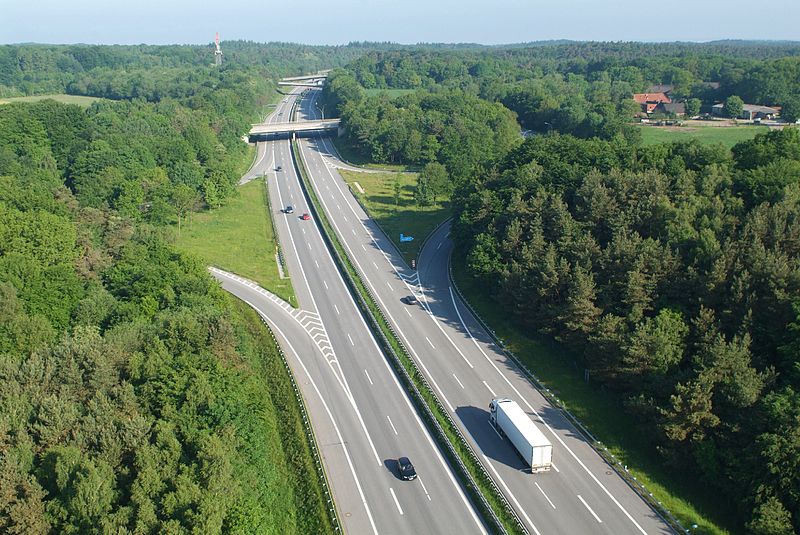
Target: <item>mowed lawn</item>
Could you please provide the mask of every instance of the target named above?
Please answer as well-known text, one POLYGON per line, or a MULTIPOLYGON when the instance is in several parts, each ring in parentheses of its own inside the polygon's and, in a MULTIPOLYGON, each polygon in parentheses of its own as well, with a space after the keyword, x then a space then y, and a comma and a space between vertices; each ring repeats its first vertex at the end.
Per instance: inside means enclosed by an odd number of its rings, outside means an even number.
POLYGON ((703 126, 664 127, 648 126, 641 126, 642 144, 647 145, 677 141, 683 141, 695 139, 704 143, 720 143, 729 148, 742 141, 750 140, 758 134, 769 130, 766 126, 743 125, 739 126, 727 126, 723 127, 703 126))
POLYGON ((399 249, 407 263, 417 258, 424 239, 443 221, 450 216, 449 203, 440 201, 434 206, 421 208, 416 205, 413 194, 417 179, 417 173, 365 173, 341 170, 341 174, 355 195, 359 198, 369 214, 382 228, 399 249), (401 188, 399 204, 395 205, 394 183, 399 180, 401 188), (414 237, 414 241, 401 243, 399 239, 400 233, 414 237), (364 189, 363 195, 355 186, 355 181, 364 189))
POLYGON ((296 305, 290 279, 280 279, 276 260, 277 242, 267 210, 266 189, 263 180, 254 180, 238 188, 239 195, 222 208, 193 215, 191 221, 184 223, 181 233, 177 240, 177 247, 198 256, 206 263, 255 281, 290 303, 296 305))
POLYGON ((96 101, 107 100, 96 97, 62 94, 51 94, 47 95, 42 95, 19 97, 0 98, 0 104, 5 104, 15 102, 35 102, 43 100, 50 99, 67 104, 76 104, 83 107, 87 107, 96 101))

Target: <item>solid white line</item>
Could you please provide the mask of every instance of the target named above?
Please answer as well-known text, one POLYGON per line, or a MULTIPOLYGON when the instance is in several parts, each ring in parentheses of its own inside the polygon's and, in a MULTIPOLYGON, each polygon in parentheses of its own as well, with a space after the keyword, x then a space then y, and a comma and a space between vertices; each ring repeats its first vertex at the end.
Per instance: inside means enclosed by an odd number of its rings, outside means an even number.
POLYGON ((503 437, 497 429, 491 422, 490 420, 487 420, 490 426, 501 440, 503 440, 503 437))
POLYGON ((458 383, 463 390, 464 388, 464 386, 455 374, 454 372, 453 375, 453 376, 458 383))
POLYGON ((367 378, 370 384, 370 385, 374 385, 374 384, 369 375, 367 370, 365 369, 364 371, 367 378))
POLYGON ((387 414, 387 419, 391 427, 395 434, 396 435, 398 435, 398 433, 393 423, 388 415, 387 414))
POLYGON ((402 509, 396 496, 393 489, 390 487, 389 489, 393 499, 400 514, 400 516, 404 514, 402 509))
POLYGON ((544 491, 537 482, 534 482, 536 487, 537 487, 548 502, 552 507, 553 509, 557 509, 553 503, 549 498, 544 491))
MULTIPOLYGON (((641 526, 611 493, 597 478, 553 429, 546 422, 544 425, 554 437, 568 452, 571 456, 626 516, 643 535, 647 535, 645 530, 641 526)), ((517 395, 537 417, 542 418, 539 414, 519 391, 503 373, 499 369, 496 364, 482 349, 464 322, 454 298, 452 287, 449 288, 452 302, 461 323, 473 342, 487 360, 517 395)))
POLYGON ((496 395, 495 393, 485 380, 482 381, 484 385, 489 391, 492 395, 496 397, 496 395))
POLYGON ((333 306, 338 316, 339 314, 340 316, 340 312, 336 304, 333 305, 333 306))
POLYGON ((522 515, 537 535, 542 535, 540 533, 524 509, 510 490, 505 482, 490 461, 486 455, 482 454, 483 458, 485 459, 486 463, 494 473, 496 478, 501 484, 505 490, 507 496, 510 496, 517 509, 522 515))
POLYGON ((581 495, 576 495, 579 499, 588 510, 594 517, 597 521, 598 523, 602 523, 602 521, 598 516, 591 508, 582 497, 581 495))
POLYGON ((431 346, 434 350, 435 348, 435 346, 434 345, 428 337, 426 336, 425 338, 431 346))
POLYGON ((325 280, 323 280, 323 283, 327 291, 329 289, 327 284, 325 280))
POLYGON ((418 476, 417 479, 421 485, 429 501, 432 501, 431 497, 428 492, 423 482, 421 477, 418 476))
POLYGON ((354 346, 355 345, 352 338, 351 337, 349 333, 347 333, 347 336, 351 344, 352 345, 354 346))
POLYGON ((321 402, 332 423, 338 439, 344 453, 363 505, 365 508, 373 533, 377 535, 378 532, 364 493, 357 475, 345 441, 328 405, 322 395, 314 380, 292 344, 284 332, 252 303, 246 301, 263 319, 267 320, 270 324, 285 342, 299 363, 313 388, 321 402))

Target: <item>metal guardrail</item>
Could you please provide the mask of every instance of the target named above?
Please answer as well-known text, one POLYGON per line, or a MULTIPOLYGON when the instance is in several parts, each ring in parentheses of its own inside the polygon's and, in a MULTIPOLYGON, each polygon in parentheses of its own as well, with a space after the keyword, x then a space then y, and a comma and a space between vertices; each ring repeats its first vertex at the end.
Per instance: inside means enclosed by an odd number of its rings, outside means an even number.
MULTIPOLYGON (((330 225, 310 185, 306 183, 305 166, 300 153, 293 148, 293 157, 303 190, 309 200, 309 204, 323 230, 322 235, 337 262, 338 268, 349 287, 351 293, 385 352, 390 357, 389 361, 404 383, 415 405, 427 421, 429 428, 433 428, 435 438, 448 455, 449 460, 456 465, 471 495, 481 503, 484 513, 500 532, 506 533, 504 526, 464 463, 420 391, 399 356, 395 351, 347 268, 347 264, 334 244, 334 240, 338 240, 333 231, 326 229, 326 225, 330 225)), ((500 500, 507 513, 513 518, 521 533, 529 534, 527 529, 504 495, 497 486, 467 440, 452 420, 426 379, 409 355, 408 351, 380 309, 375 303, 375 299, 366 284, 361 281, 361 286, 368 295, 384 323, 392 333, 396 343, 405 353, 406 358, 413 370, 414 377, 420 382, 436 404, 438 410, 449 422, 451 430, 459 436, 459 441, 469 453, 471 459, 481 472, 486 482, 493 488, 495 496, 500 500)), ((351 265, 352 270, 357 273, 356 269, 351 265)))
POLYGON ((259 311, 254 308, 267 330, 271 339, 274 342, 286 370, 301 412, 303 423, 310 449, 313 453, 317 474, 323 487, 326 499, 327 508, 327 513, 334 527, 335 533, 342 533, 343 531, 338 512, 330 489, 330 485, 320 456, 320 452, 317 439, 310 421, 308 410, 304 399, 299 388, 285 354, 273 332, 266 320, 259 311))
POLYGON ((568 410, 564 404, 550 389, 540 382, 536 376, 514 353, 509 350, 495 332, 473 307, 461 291, 454 278, 451 264, 448 260, 448 274, 449 280, 462 302, 481 325, 484 330, 507 357, 513 361, 533 387, 554 407, 560 410, 565 416, 585 438, 587 442, 622 479, 635 492, 677 533, 690 533, 670 511, 631 473, 626 465, 609 451, 602 442, 595 437, 581 421, 568 410))

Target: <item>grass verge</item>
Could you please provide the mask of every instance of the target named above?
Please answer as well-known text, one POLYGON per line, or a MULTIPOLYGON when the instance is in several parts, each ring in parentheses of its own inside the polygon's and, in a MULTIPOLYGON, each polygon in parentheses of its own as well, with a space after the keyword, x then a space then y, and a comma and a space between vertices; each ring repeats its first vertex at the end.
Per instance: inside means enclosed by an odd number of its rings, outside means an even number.
POLYGON ((743 125, 741 126, 727 126, 723 127, 703 126, 664 127, 648 126, 641 126, 642 145, 648 145, 678 141, 698 140, 703 143, 720 143, 729 148, 742 141, 750 140, 758 134, 768 131, 768 126, 743 125))
POLYGON ((371 159, 362 154, 360 148, 355 146, 347 141, 343 138, 332 137, 333 144, 341 157, 346 163, 368 169, 402 172, 416 172, 420 169, 416 166, 400 164, 383 164, 371 162, 371 159))
POLYGON ((522 525, 446 411, 396 335, 358 274, 329 222, 307 177, 305 165, 295 140, 292 146, 302 186, 310 200, 311 208, 323 230, 323 237, 331 248, 338 265, 356 298, 356 302, 369 323, 372 330, 412 400, 418 412, 426 423, 463 486, 489 527, 495 532, 517 534, 525 533, 522 525))
POLYGON ((228 204, 218 209, 192 215, 192 220, 184 226, 176 244, 180 249, 199 256, 206 265, 213 265, 254 281, 292 304, 296 304, 290 278, 280 279, 276 258, 278 244, 270 217, 266 186, 263 180, 254 180, 238 188, 238 195, 233 197, 228 204))
MULTIPOLYGON (((264 404, 274 409, 258 415, 262 422, 261 429, 253 432, 265 434, 262 451, 249 451, 258 477, 265 480, 269 474, 271 480, 259 487, 262 498, 272 502, 269 519, 264 519, 264 527, 276 533, 333 533, 338 523, 335 510, 329 507, 330 493, 303 401, 287 363, 271 331, 265 327, 258 314, 243 302, 232 296, 227 296, 233 315, 233 324, 241 331, 239 353, 249 356, 248 363, 258 379, 252 383, 252 395, 266 397, 264 404)), ((244 509, 241 514, 247 514, 246 503, 244 509)))
POLYGON ((417 258, 425 238, 443 221, 449 217, 449 203, 445 201, 431 207, 421 208, 416 205, 413 195, 418 173, 362 173, 345 170, 339 170, 342 176, 349 185, 351 190, 373 220, 379 224, 385 233, 398 248, 407 263, 417 258), (394 186, 397 181, 400 185, 400 197, 398 205, 395 205, 394 186), (400 243, 399 238, 400 233, 414 237, 413 241, 400 243), (354 184, 356 182, 363 188, 364 193, 360 192, 354 184))
POLYGON ((97 101, 107 100, 106 99, 95 97, 77 95, 61 94, 49 94, 47 95, 41 95, 18 97, 0 98, 0 104, 5 104, 15 102, 36 102, 49 99, 66 104, 75 104, 83 107, 87 107, 97 101))
POLYGON ((621 463, 659 502, 687 528, 696 525, 690 532, 698 534, 724 535, 735 530, 735 526, 724 526, 722 520, 736 518, 728 505, 717 500, 689 474, 674 472, 664 466, 654 448, 637 429, 637 423, 625 413, 623 408, 616 400, 583 381, 582 370, 575 369, 571 360, 558 352, 558 348, 533 337, 518 329, 486 293, 486 289, 468 275, 462 258, 454 254, 452 265, 454 279, 467 300, 509 350, 528 368, 535 371, 538 380, 551 391, 566 408, 598 439, 599 443, 621 463))

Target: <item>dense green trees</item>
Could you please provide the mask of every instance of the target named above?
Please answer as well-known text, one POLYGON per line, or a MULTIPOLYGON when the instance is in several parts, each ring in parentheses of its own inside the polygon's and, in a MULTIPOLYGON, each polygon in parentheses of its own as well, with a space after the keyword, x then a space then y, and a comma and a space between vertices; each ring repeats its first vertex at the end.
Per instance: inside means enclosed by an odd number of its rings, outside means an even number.
MULTIPOLYGON (((230 196, 247 151, 240 138, 259 99, 258 82, 248 83, 241 73, 213 74, 198 68, 189 96, 148 102, 124 91, 118 93, 134 100, 98 103, 87 109, 52 102, 0 105, 0 532, 28 534, 118 532, 157 533, 324 533, 332 530, 294 392, 277 350, 254 313, 222 292, 197 260, 180 254, 170 245, 172 226, 203 205, 216 206, 230 196)), ((96 51, 81 60, 106 65, 120 58, 115 47, 77 47, 72 51, 96 51)), ((33 70, 49 68, 47 48, 37 55, 24 47, 24 57, 44 62, 33 70)), ((168 81, 160 87, 170 93, 168 81)))
POLYGON ((477 167, 506 153, 521 142, 518 127, 512 113, 499 104, 490 102, 460 91, 444 91, 435 93, 419 92, 391 99, 385 95, 365 96, 361 87, 347 74, 341 71, 333 74, 323 96, 329 104, 334 103, 340 110, 347 140, 364 148, 376 162, 408 162, 422 165, 433 162, 442 163, 453 182, 467 178, 477 167))
POLYGON ((671 465, 700 474, 707 485, 740 505, 742 522, 754 533, 789 533, 800 527, 797 453, 800 446, 796 393, 800 387, 797 334, 800 297, 800 130, 788 129, 766 133, 735 147, 732 156, 712 147, 681 143, 642 150, 623 144, 550 135, 527 140, 499 166, 461 184, 453 198, 456 218, 452 232, 471 272, 521 325, 557 339, 592 376, 621 399, 671 465))

